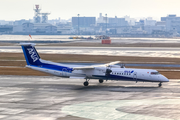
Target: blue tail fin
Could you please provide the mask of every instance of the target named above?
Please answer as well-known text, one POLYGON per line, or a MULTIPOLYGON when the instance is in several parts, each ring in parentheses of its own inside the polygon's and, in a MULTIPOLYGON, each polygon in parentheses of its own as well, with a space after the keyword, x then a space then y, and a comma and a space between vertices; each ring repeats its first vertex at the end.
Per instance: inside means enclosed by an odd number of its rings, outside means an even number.
POLYGON ((27 63, 27 65, 37 65, 37 66, 42 64, 40 61, 40 57, 36 50, 34 46, 36 45, 32 43, 20 43, 21 46, 27 63))

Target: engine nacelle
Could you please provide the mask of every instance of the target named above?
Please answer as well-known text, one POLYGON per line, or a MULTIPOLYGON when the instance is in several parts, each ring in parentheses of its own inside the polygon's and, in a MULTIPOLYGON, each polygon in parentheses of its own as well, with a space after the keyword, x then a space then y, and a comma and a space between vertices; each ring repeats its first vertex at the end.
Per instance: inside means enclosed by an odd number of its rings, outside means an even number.
POLYGON ((103 67, 97 67, 94 69, 101 71, 103 71, 101 72, 105 74, 105 76, 111 75, 109 74, 113 71, 109 68, 103 67))

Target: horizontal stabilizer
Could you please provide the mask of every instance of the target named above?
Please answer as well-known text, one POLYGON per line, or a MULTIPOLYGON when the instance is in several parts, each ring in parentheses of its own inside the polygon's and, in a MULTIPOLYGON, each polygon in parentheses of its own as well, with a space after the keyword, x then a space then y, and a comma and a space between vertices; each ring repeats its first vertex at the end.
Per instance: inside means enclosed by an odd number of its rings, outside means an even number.
POLYGON ((18 43, 22 46, 35 46, 37 44, 33 43, 18 43))

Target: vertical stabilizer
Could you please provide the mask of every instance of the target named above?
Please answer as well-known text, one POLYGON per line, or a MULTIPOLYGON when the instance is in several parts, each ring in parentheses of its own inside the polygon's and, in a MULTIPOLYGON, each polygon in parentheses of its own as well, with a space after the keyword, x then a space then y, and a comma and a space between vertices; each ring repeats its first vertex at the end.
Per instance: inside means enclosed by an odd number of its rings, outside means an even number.
POLYGON ((41 65, 42 63, 40 61, 40 57, 36 50, 34 46, 36 45, 33 43, 20 43, 21 46, 24 54, 25 60, 26 58, 27 65, 41 65))

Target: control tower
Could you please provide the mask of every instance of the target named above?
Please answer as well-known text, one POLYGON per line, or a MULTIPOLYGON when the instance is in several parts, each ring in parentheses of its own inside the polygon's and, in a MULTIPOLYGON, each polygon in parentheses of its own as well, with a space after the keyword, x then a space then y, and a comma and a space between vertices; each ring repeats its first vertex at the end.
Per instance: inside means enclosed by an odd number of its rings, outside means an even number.
POLYGON ((35 23, 40 23, 41 21, 40 13, 41 9, 39 9, 39 5, 35 5, 36 8, 34 9, 35 13, 34 20, 35 23))
POLYGON ((50 15, 50 13, 41 13, 42 17, 42 23, 47 23, 48 21, 48 15, 50 15))
POLYGON ((35 23, 47 23, 48 21, 48 15, 50 15, 50 13, 40 13, 41 9, 39 9, 39 5, 35 5, 35 10, 34 8, 35 13, 34 20, 35 23), (42 16, 42 22, 41 19, 41 14, 42 16))

